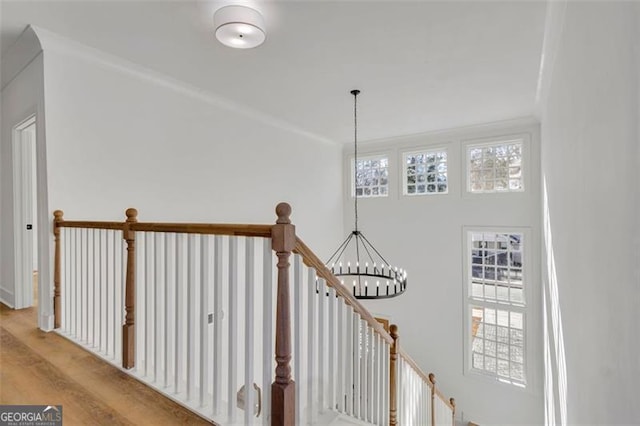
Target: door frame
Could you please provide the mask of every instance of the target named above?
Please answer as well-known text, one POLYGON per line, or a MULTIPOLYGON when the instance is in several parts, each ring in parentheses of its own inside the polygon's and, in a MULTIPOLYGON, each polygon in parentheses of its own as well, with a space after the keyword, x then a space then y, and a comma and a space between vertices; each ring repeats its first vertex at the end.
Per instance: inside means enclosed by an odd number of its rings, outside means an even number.
POLYGON ((36 114, 30 114, 12 128, 13 173, 14 219, 14 278, 15 282, 14 299, 14 309, 27 308, 33 306, 33 257, 38 248, 33 246, 33 241, 32 232, 38 231, 38 217, 31 217, 33 213, 32 201, 38 194, 38 183, 32 181, 32 173, 28 174, 24 171, 33 168, 37 172, 37 125, 36 114), (25 137, 26 129, 32 125, 36 127, 36 135, 30 143, 34 153, 23 145, 27 142, 25 137), (30 216, 32 226, 36 223, 36 229, 32 229, 31 233, 24 232, 30 216))

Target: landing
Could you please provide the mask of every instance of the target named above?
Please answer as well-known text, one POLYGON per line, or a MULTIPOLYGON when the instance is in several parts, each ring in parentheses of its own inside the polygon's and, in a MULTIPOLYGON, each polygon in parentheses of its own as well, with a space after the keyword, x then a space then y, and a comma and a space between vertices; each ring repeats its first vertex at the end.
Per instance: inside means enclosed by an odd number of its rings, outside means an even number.
POLYGON ((0 303, 0 404, 42 404, 63 406, 63 423, 69 425, 142 425, 211 424, 137 381, 121 371, 55 333, 46 333, 35 328, 37 308, 13 311, 0 303))

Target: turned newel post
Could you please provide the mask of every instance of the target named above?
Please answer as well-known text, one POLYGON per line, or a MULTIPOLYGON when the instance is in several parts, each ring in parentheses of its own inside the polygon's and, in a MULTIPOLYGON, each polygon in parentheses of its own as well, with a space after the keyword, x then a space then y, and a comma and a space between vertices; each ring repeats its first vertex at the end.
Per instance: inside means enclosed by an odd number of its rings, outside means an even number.
POLYGON ((127 218, 123 230, 123 237, 127 244, 127 258, 126 273, 125 296, 125 320, 122 331, 122 362, 123 368, 130 369, 135 365, 135 231, 130 229, 130 225, 137 222, 137 210, 133 208, 126 209, 127 218))
POLYGON ((392 324, 390 327, 390 334, 393 339, 393 343, 390 349, 390 367, 389 371, 390 377, 389 383, 390 389, 389 407, 390 411, 389 416, 389 425, 394 426, 398 425, 397 418, 397 364, 399 345, 398 325, 392 324))
POLYGON ((54 328, 61 328, 61 292, 60 288, 61 274, 61 259, 60 236, 60 224, 63 220, 63 213, 60 209, 53 212, 54 217, 53 226, 53 230, 55 242, 54 263, 54 295, 53 299, 54 317, 54 328))
POLYGON ((450 398, 450 402, 452 409, 452 426, 455 426, 455 417, 456 407, 455 400, 454 398, 450 398))
POLYGON ((431 382, 431 422, 432 426, 436 426, 435 415, 435 408, 436 386, 436 381, 435 376, 433 373, 429 373, 428 377, 430 382, 431 382))
POLYGON ((291 328, 289 286, 289 258, 295 246, 296 239, 295 232, 295 226, 290 222, 291 206, 286 203, 281 203, 276 207, 277 221, 271 230, 272 248, 276 253, 278 259, 277 266, 278 271, 277 286, 275 357, 276 362, 275 379, 271 388, 272 395, 271 426, 293 426, 295 422, 295 384, 291 377, 291 328))

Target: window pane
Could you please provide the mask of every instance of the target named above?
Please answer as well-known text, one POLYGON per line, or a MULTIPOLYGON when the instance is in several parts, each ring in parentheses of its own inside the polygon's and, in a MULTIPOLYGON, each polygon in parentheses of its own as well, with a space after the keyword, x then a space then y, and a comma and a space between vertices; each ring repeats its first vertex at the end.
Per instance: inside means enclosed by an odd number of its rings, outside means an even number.
POLYGON ((404 170, 406 178, 404 193, 406 195, 429 194, 447 193, 448 189, 447 174, 447 156, 446 151, 426 151, 415 153, 404 153, 404 170))
POLYGON ((355 179, 355 195, 358 197, 376 197, 388 195, 388 158, 380 156, 371 158, 359 159, 355 165, 356 174, 355 179))
POLYGON ((467 150, 467 160, 468 168, 467 173, 468 185, 470 192, 502 192, 519 191, 523 190, 522 171, 522 140, 479 146, 470 146, 467 150))
POLYGON ((470 310, 471 316, 471 333, 472 369, 478 370, 488 374, 494 374, 497 379, 522 386, 526 384, 524 369, 524 331, 522 330, 523 316, 522 312, 514 312, 504 309, 495 309, 484 307, 472 306, 470 310))
POLYGON ((477 289, 470 293, 473 298, 494 302, 506 303, 521 306, 525 305, 522 271, 523 254, 522 249, 522 234, 513 233, 470 232, 469 263, 468 267, 470 272, 471 286, 481 285, 485 287, 484 293, 477 289))

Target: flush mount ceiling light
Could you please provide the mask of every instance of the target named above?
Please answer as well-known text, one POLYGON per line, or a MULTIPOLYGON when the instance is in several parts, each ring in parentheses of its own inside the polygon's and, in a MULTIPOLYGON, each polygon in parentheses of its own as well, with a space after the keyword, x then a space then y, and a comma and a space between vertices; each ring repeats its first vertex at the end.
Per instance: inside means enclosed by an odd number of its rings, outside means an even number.
POLYGON ((249 7, 238 5, 231 5, 220 8, 214 14, 215 36, 223 44, 229 47, 243 49, 256 47, 262 44, 266 37, 264 22, 262 15, 256 10, 249 7))
MULTIPOLYGON (((340 245, 326 263, 334 275, 340 279, 342 284, 351 288, 356 299, 380 299, 396 297, 404 293, 407 286, 407 272, 400 268, 392 266, 369 241, 358 227, 358 196, 357 191, 354 195, 354 229, 340 245)), ((361 90, 351 90, 354 100, 354 186, 360 181, 359 176, 362 172, 359 166, 358 155, 357 97, 361 90)))

